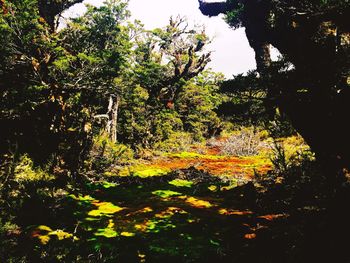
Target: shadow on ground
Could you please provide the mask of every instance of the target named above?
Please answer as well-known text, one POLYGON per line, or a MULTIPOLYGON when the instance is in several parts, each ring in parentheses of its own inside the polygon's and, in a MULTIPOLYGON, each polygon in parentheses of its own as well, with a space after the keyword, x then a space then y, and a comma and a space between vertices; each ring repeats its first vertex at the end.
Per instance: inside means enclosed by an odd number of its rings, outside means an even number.
POLYGON ((349 200, 349 191, 344 189, 338 192, 337 197, 331 201, 317 194, 318 189, 312 181, 301 183, 293 179, 282 184, 275 184, 266 189, 253 182, 238 186, 233 181, 218 178, 191 168, 174 172, 163 176, 148 178, 125 177, 116 179, 112 182, 89 183, 80 193, 70 193, 53 205, 43 203, 37 204, 33 199, 25 205, 17 220, 23 231, 13 252, 18 258, 25 257, 31 262, 206 262, 350 262, 347 252, 348 225, 347 206, 340 201, 349 200))

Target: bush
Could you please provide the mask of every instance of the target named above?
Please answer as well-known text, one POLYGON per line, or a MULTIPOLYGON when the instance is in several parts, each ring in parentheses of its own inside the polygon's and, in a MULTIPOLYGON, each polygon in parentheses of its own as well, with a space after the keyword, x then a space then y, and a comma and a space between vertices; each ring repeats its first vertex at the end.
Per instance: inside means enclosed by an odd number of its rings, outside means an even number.
POLYGON ((272 150, 272 155, 271 153, 270 159, 274 167, 275 172, 278 174, 284 174, 292 167, 299 166, 308 161, 313 161, 315 158, 309 147, 300 135, 295 136, 291 136, 286 138, 280 138, 274 140, 271 146, 272 150))
POLYGON ((260 136, 260 133, 256 131, 252 128, 241 128, 241 130, 237 131, 222 143, 221 153, 226 155, 247 156, 258 155, 259 151, 262 147, 262 140, 260 136))
POLYGON ((171 152, 188 151, 190 147, 193 142, 192 136, 190 133, 184 132, 173 132, 169 137, 169 138, 163 141, 158 143, 155 145, 155 149, 162 151, 169 152, 171 152))
POLYGON ((50 175, 46 172, 43 170, 39 168, 34 168, 33 162, 29 156, 27 155, 22 155, 20 159, 14 170, 14 176, 15 174, 14 180, 19 183, 26 182, 45 181, 49 181, 54 179, 54 176, 50 175))
POLYGON ((123 144, 114 143, 109 139, 107 134, 103 133, 94 138, 94 143, 90 155, 90 160, 85 163, 90 165, 87 166, 92 166, 91 168, 99 170, 104 169, 111 165, 118 163, 120 164, 127 163, 134 158, 134 153, 132 149, 128 146, 123 144))

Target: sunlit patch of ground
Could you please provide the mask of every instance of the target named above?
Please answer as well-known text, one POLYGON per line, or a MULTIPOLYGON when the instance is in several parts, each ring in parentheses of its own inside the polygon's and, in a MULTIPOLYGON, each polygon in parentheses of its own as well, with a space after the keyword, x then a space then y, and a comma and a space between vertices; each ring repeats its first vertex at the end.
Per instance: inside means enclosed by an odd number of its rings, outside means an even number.
POLYGON ((195 151, 196 149, 192 152, 183 152, 172 154, 167 154, 164 156, 155 158, 151 161, 147 161, 134 165, 121 168, 112 175, 125 176, 129 176, 131 175, 143 178, 155 176, 161 176, 175 170, 193 167, 216 176, 226 176, 240 178, 244 178, 248 180, 256 173, 265 174, 272 169, 272 164, 269 157, 266 153, 254 156, 245 157, 241 157, 225 155, 220 155, 220 148, 216 146, 211 147, 201 147, 201 151, 205 151, 205 154, 201 154, 195 151))
MULTIPOLYGON (((257 173, 263 175, 272 170, 271 156, 273 153, 273 140, 269 138, 265 140, 260 150, 259 154, 251 156, 242 156, 224 155, 222 152, 223 142, 226 138, 218 138, 219 145, 193 145, 190 151, 186 152, 172 153, 164 154, 149 161, 142 161, 138 164, 125 167, 118 169, 110 175, 127 176, 133 175, 143 178, 155 176, 161 176, 175 170, 184 169, 191 167, 195 168, 216 176, 225 176, 249 180, 257 173)), ((300 136, 292 136, 287 138, 280 138, 279 141, 285 150, 285 154, 287 159, 309 149, 307 145, 300 136)))
POLYGON ((226 203, 227 193, 234 190, 233 182, 221 181, 209 182, 175 178, 156 177, 157 180, 143 184, 115 183, 99 182, 88 186, 90 190, 88 194, 71 194, 66 197, 65 213, 73 224, 69 225, 62 222, 54 222, 50 225, 45 225, 39 221, 37 226, 30 227, 29 235, 39 249, 48 249, 52 246, 58 247, 63 246, 68 247, 74 251, 69 253, 95 253, 101 250, 106 251, 119 251, 114 257, 125 262, 158 262, 165 259, 178 260, 178 262, 200 262, 200 260, 225 258, 230 247, 235 246, 242 248, 260 236, 260 231, 264 230, 271 222, 288 216, 283 214, 262 215, 250 210, 226 203))
POLYGON ((235 251, 243 251, 257 241, 266 238, 266 232, 271 225, 287 219, 289 215, 284 213, 261 214, 254 210, 254 202, 249 204, 249 196, 255 194, 248 188, 241 192, 237 191, 237 178, 244 178, 248 182, 255 173, 263 174, 271 170, 271 163, 267 155, 262 154, 257 156, 242 157, 219 155, 220 149, 216 147, 207 147, 204 155, 195 151, 170 154, 132 166, 121 168, 110 178, 110 182, 103 181, 89 184, 85 193, 68 195, 61 211, 69 221, 65 222, 54 221, 49 224, 38 221, 36 225, 29 227, 29 235, 39 250, 63 246, 73 250, 69 253, 84 253, 88 255, 113 255, 113 260, 124 262, 160 262, 171 259, 171 262, 196 262, 230 260, 236 256, 235 251))

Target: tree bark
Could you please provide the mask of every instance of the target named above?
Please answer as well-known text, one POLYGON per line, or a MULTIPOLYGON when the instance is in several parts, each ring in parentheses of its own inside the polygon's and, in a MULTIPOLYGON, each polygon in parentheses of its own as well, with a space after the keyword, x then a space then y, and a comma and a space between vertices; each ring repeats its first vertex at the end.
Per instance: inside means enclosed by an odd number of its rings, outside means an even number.
POLYGON ((117 95, 110 95, 109 99, 108 112, 107 110, 108 119, 106 127, 106 130, 112 142, 115 143, 117 142, 117 126, 118 116, 118 112, 120 97, 117 95))
POLYGON ((118 112, 120 101, 120 97, 117 95, 111 94, 109 98, 108 108, 107 109, 107 113, 105 114, 99 114, 94 116, 95 119, 104 119, 106 120, 104 128, 105 132, 107 133, 109 138, 113 143, 117 143, 117 132, 118 112))

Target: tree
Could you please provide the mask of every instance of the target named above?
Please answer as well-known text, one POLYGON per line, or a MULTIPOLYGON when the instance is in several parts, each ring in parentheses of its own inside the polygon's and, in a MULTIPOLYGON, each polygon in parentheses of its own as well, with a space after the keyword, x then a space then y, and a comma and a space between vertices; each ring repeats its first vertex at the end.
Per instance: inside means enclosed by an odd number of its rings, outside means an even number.
POLYGON ((57 39, 50 34, 46 24, 39 15, 37 1, 32 0, 5 2, 5 7, 0 15, 1 46, 0 59, 0 89, 2 95, 0 99, 1 109, 1 139, 2 151, 6 151, 14 144, 20 144, 19 150, 32 152, 37 159, 42 159, 43 155, 47 156, 58 147, 57 143, 62 111, 61 102, 53 90, 54 84, 50 82, 50 72, 49 68, 53 62, 55 50, 57 46, 57 39))
POLYGON ((104 125, 104 130, 108 133, 110 138, 113 142, 117 142, 117 122, 121 88, 116 85, 116 80, 127 66, 131 45, 129 39, 129 29, 128 25, 122 25, 129 18, 129 13, 126 8, 126 2, 120 1, 107 1, 104 6, 98 7, 88 6, 88 11, 82 16, 72 20, 60 34, 65 53, 56 64, 58 76, 57 78, 68 93, 70 92, 83 94, 81 104, 85 106, 88 110, 90 118, 89 123, 94 119, 103 119, 104 125))
POLYGON ((63 11, 64 11, 68 9, 75 4, 83 2, 83 0, 49 0, 51 1, 43 0, 38 0, 38 7, 40 16, 41 16, 48 25, 51 31, 52 32, 56 31, 57 28, 59 24, 59 19, 63 11))
MULTIPOLYGON (((125 1, 107 1, 105 5, 99 8, 90 6, 85 15, 69 22, 67 28, 59 32, 53 32, 48 24, 40 15, 40 2, 36 0, 6 2, 6 12, 2 12, 0 17, 1 43, 1 61, 0 74, 2 81, 0 85, 2 94, 1 99, 1 113, 3 150, 7 151, 11 144, 19 144, 20 152, 28 152, 38 162, 44 162, 51 157, 73 170, 78 169, 90 149, 92 138, 92 125, 95 115, 108 110, 108 103, 113 99, 108 122, 112 139, 116 137, 116 116, 118 105, 118 89, 115 80, 127 63, 130 46, 127 25, 122 25, 128 17, 125 1)), ((74 1, 65 1, 70 4, 74 1)))
POLYGON ((268 108, 266 105, 268 101, 266 87, 263 86, 261 82, 261 78, 258 78, 258 73, 255 71, 249 71, 246 75, 240 74, 235 76, 231 79, 224 81, 220 86, 220 92, 228 97, 223 102, 218 108, 218 112, 222 118, 223 117, 230 119, 233 123, 248 126, 263 126, 268 121, 270 116, 268 108))
POLYGON ((201 140, 204 138, 208 138, 220 134, 222 127, 222 123, 215 111, 221 103, 222 99, 218 92, 219 88, 219 84, 223 81, 223 76, 218 73, 214 73, 207 70, 186 84, 179 94, 179 98, 176 107, 184 126, 184 130, 193 134, 196 140, 201 140))
POLYGON ((205 52, 205 46, 209 41, 202 28, 190 28, 186 20, 182 18, 178 17, 176 18, 170 18, 169 23, 165 28, 146 31, 138 24, 134 29, 134 47, 133 58, 131 62, 131 70, 127 72, 123 78, 123 89, 121 99, 121 110, 120 137, 124 142, 131 143, 135 146, 139 144, 144 146, 149 147, 160 141, 168 139, 171 133, 177 130, 183 130, 183 118, 179 117, 178 106, 180 102, 180 95, 188 85, 202 73, 210 59, 210 52, 205 52))
POLYGON ((346 132, 347 104, 350 98, 349 85, 349 24, 347 20, 349 13, 349 1, 330 0, 326 1, 246 1, 242 0, 236 1, 231 0, 224 3, 228 21, 235 26, 245 26, 250 45, 255 49, 258 71, 264 79, 264 84, 267 88, 270 100, 284 112, 288 115, 293 125, 309 144, 316 153, 319 159, 324 160, 332 166, 349 168, 350 158, 350 148, 344 145, 350 145, 350 138, 346 132), (277 48, 283 56, 285 62, 282 68, 271 67, 271 62, 269 51, 270 44, 277 48))
POLYGON ((170 18, 168 26, 163 29, 156 29, 146 34, 143 41, 139 42, 139 46, 137 50, 140 59, 136 70, 140 84, 149 90, 151 100, 156 98, 166 104, 169 101, 174 101, 177 97, 182 85, 187 81, 193 78, 202 72, 207 64, 210 60, 210 52, 204 52, 204 47, 209 41, 205 33, 204 29, 193 28, 189 28, 188 22, 184 18, 179 17, 175 18, 170 18), (155 79, 156 75, 158 79, 155 79))

